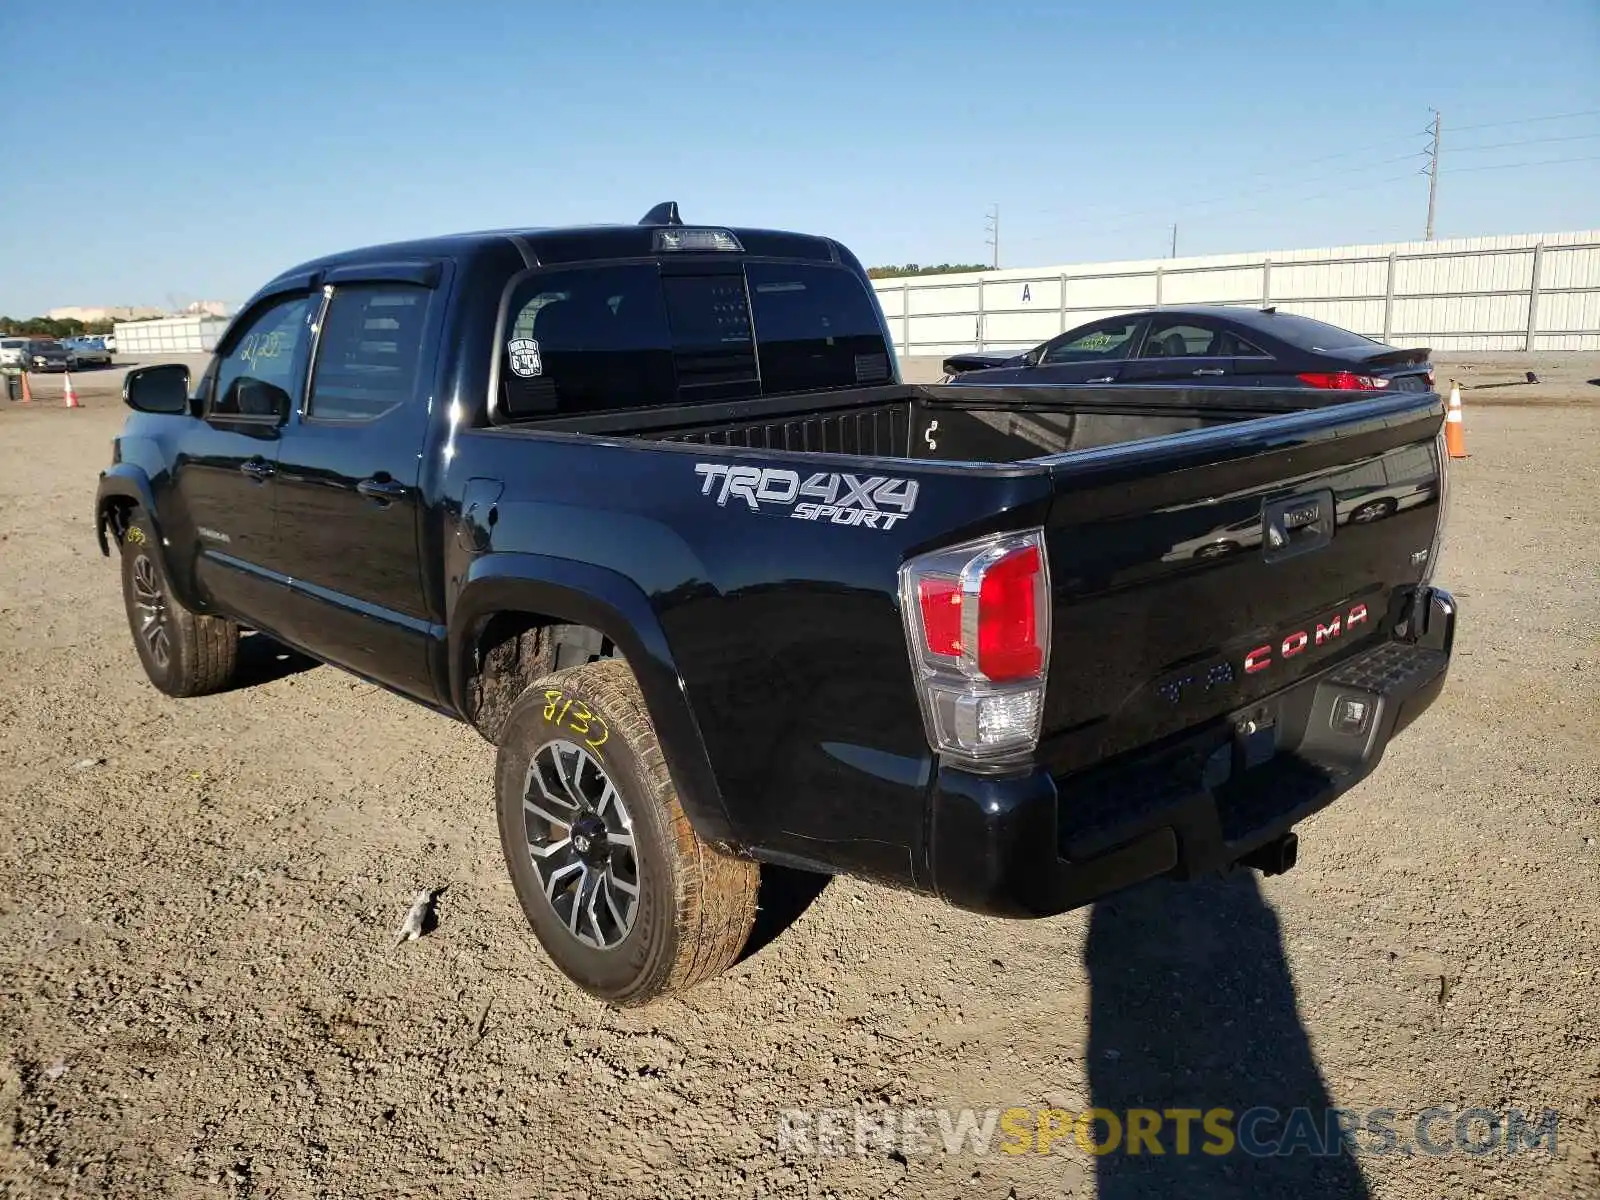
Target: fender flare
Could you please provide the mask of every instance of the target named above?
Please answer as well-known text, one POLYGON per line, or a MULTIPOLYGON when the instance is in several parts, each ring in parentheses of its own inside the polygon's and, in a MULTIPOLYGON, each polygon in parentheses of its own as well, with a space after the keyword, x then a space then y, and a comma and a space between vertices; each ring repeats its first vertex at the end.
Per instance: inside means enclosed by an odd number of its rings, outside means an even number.
POLYGON ((473 560, 451 608, 448 637, 450 701, 457 712, 467 713, 467 685, 477 641, 489 619, 501 612, 526 612, 596 629, 620 649, 635 675, 671 777, 696 833, 707 842, 729 846, 739 845, 678 669, 649 598, 630 578, 607 568, 574 560, 527 553, 490 553, 473 560))
POLYGON ((171 579, 165 538, 162 532, 151 485, 143 470, 128 464, 119 464, 101 472, 97 489, 95 526, 97 541, 103 556, 109 557, 111 553, 107 532, 113 508, 118 500, 127 500, 141 508, 157 536, 152 548, 160 563, 167 578, 171 579))

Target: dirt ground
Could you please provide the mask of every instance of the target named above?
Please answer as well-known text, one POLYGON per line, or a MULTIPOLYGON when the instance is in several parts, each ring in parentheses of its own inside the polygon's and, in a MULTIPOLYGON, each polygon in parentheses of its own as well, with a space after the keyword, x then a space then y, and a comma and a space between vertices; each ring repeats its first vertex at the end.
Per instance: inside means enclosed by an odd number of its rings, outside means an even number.
MULTIPOLYGON (((115 561, 100 557, 91 528, 94 483, 122 417, 115 370, 75 376, 85 408, 59 408, 60 379, 41 380, 34 408, 0 402, 0 1196, 429 1197, 607 1196, 1132 1197, 1369 1196, 1395 1200, 1600 1197, 1600 356, 1537 357, 1546 384, 1473 388, 1519 378, 1525 360, 1460 357, 1470 458, 1455 464, 1449 541, 1439 574, 1463 607, 1456 659, 1443 699, 1392 747, 1379 774, 1301 828, 1301 864, 1286 876, 1146 887, 1062 919, 1004 924, 849 880, 835 881, 774 940, 685 1000, 619 1014, 581 997, 544 961, 514 902, 494 831, 490 748, 472 732, 341 673, 253 647, 248 686, 206 700, 170 701, 145 683, 127 634, 115 561), (1394 1109, 1402 1148, 1425 1109, 1447 1108, 1436 1142, 1465 1108, 1559 1113, 1556 1149, 1330 1157, 1087 1154, 1068 1136, 1047 1155, 962 1151, 857 1141, 849 1125, 836 1156, 778 1144, 781 1110, 1233 1108, 1394 1109), (394 950, 394 932, 419 887, 447 885, 434 933, 394 950)), ((793 896, 766 897, 774 921, 793 896)))

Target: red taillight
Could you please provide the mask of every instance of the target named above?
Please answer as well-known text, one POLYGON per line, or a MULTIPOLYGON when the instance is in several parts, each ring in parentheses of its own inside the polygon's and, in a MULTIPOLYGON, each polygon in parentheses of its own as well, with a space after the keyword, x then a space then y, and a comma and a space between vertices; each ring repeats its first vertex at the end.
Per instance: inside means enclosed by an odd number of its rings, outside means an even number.
POLYGON ((1379 390, 1391 386, 1388 378, 1359 375, 1348 371, 1339 371, 1330 373, 1301 373, 1296 376, 1304 384, 1310 387, 1337 390, 1379 390))
POLYGON ((919 580, 918 593, 925 639, 929 652, 942 656, 956 657, 961 654, 962 597, 959 581, 949 579, 930 578, 919 580))
POLYGON ((1043 651, 1038 634, 1039 581, 1041 572, 1041 558, 1037 547, 1030 546, 1012 551, 983 571, 979 591, 977 664, 981 673, 992 681, 1005 681, 1038 677, 1043 663, 1043 651))
POLYGON ((996 535, 920 555, 904 563, 900 570, 901 606, 918 694, 931 747, 973 770, 1001 769, 1027 760, 1036 748, 1041 731, 1051 628, 1049 575, 1042 528, 996 535))

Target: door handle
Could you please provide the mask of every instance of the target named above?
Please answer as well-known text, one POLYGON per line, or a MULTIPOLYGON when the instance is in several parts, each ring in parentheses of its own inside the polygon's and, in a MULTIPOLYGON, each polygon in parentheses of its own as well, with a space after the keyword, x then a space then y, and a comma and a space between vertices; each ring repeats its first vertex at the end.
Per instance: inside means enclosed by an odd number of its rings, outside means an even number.
POLYGON ((240 464, 241 472, 258 481, 264 481, 275 474, 275 468, 273 464, 261 459, 249 459, 240 464))
POLYGON ((1198 368, 1191 373, 1195 376, 1221 376, 1225 374, 1225 370, 1221 368, 1198 368))
POLYGON ((401 498, 405 495, 406 489, 404 485, 391 479, 370 478, 357 483, 357 491, 363 496, 384 503, 401 498))
POLYGON ((1109 383, 1113 381, 1116 376, 1110 375, 1086 380, 1085 382, 1090 384, 1109 383))

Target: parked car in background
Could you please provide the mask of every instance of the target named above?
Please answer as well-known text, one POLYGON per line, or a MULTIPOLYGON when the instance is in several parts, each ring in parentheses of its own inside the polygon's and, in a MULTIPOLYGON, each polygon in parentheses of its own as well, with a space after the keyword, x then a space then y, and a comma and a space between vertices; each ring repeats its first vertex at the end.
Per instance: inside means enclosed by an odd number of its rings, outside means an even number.
POLYGON ((945 382, 958 377, 961 384, 1002 385, 1083 383, 1201 387, 1304 387, 1358 391, 1432 391, 1434 378, 1429 349, 1401 349, 1302 315, 1224 305, 1201 305, 1136 311, 1082 325, 1021 354, 961 354, 944 359, 945 382))
POLYGON ((24 359, 29 339, 21 337, 9 337, 0 339, 0 367, 24 367, 24 359))
POLYGON ((114 333, 104 335, 101 339, 105 349, 114 355, 117 351, 116 337, 114 333))
POLYGON ((26 370, 43 372, 64 371, 69 370, 69 351, 56 339, 43 339, 35 338, 28 341, 24 354, 26 370))
POLYGON ((74 369, 88 365, 111 365, 112 355, 105 345, 103 339, 96 335, 65 339, 62 343, 67 352, 69 366, 74 369))

